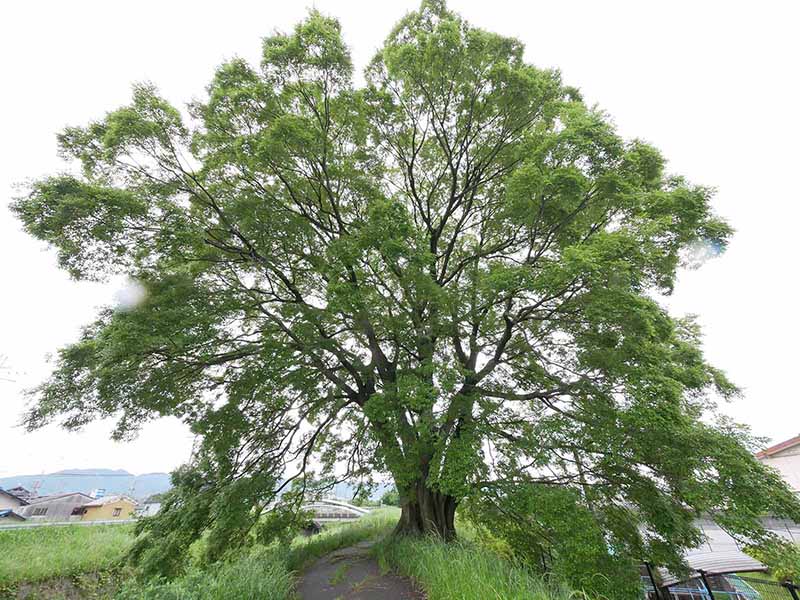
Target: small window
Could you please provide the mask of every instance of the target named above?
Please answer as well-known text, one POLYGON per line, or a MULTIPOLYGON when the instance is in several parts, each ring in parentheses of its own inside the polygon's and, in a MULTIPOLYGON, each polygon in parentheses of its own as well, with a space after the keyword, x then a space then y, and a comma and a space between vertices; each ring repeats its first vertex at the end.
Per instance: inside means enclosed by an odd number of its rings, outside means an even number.
POLYGON ((117 517, 121 515, 122 508, 115 508, 112 515, 113 517, 117 517))
POLYGON ((32 516, 43 516, 47 514, 48 508, 46 507, 38 507, 33 509, 32 516))

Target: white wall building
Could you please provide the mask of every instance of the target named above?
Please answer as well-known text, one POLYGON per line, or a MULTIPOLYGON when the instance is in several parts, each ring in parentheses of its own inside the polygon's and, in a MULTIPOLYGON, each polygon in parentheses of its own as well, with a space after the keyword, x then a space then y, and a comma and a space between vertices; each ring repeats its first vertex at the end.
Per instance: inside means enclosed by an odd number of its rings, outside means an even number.
POLYGON ((774 468, 780 472, 784 479, 794 491, 800 494, 800 435, 793 438, 768 448, 756 454, 756 458, 764 464, 774 468))

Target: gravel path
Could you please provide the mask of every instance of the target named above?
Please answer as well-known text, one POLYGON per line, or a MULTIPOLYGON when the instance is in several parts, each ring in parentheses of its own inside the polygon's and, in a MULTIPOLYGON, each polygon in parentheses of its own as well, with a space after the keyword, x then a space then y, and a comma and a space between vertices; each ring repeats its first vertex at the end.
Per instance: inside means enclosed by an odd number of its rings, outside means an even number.
POLYGON ((354 546, 338 550, 317 561, 304 573, 297 586, 298 595, 303 600, 424 600, 425 595, 416 590, 409 579, 393 574, 382 574, 375 559, 368 553, 372 542, 363 542, 354 546))

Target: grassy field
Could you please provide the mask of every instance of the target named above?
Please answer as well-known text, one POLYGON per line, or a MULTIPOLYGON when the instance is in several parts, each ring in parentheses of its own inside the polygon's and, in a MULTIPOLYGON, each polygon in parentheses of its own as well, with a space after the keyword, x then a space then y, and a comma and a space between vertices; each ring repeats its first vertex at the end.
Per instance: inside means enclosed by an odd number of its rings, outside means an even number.
POLYGON ((124 585, 113 600, 236 600, 250 598, 269 600, 290 600, 294 598, 294 582, 296 573, 318 558, 339 548, 349 546, 364 540, 379 537, 388 533, 396 522, 399 511, 388 509, 376 511, 354 522, 326 528, 321 534, 310 537, 296 537, 289 548, 259 547, 246 556, 217 568, 207 570, 191 569, 186 575, 171 582, 151 582, 147 586, 133 580, 124 585))
MULTIPOLYGON (((398 510, 384 509, 375 512, 355 522, 330 527, 317 536, 297 537, 289 548, 259 547, 246 556, 217 568, 205 571, 191 566, 185 576, 170 582, 157 581, 146 584, 132 580, 123 583, 116 596, 120 600, 154 600, 188 598, 223 600, 250 597, 280 600, 291 598, 295 573, 325 554, 360 541, 385 535, 397 521, 398 510)), ((72 577, 79 586, 81 574, 102 572, 119 564, 133 541, 132 527, 128 525, 41 527, 0 531, 0 598, 16 594, 18 586, 72 577)), ((62 582, 58 582, 48 594, 57 594, 62 582)), ((90 578, 82 578, 91 583, 90 578)))
MULTIPOLYGON (((197 566, 190 567, 184 576, 171 581, 142 582, 131 577, 120 582, 121 571, 114 571, 116 578, 112 585, 79 597, 108 600, 235 600, 243 598, 256 598, 268 600, 293 600, 295 576, 313 561, 335 550, 368 539, 380 540, 373 549, 381 567, 414 578, 427 593, 429 600, 564 600, 575 597, 562 587, 549 585, 525 569, 504 558, 477 540, 467 529, 462 542, 445 545, 432 539, 391 539, 386 537, 396 523, 399 513, 398 509, 382 509, 354 522, 327 528, 319 535, 296 538, 289 547, 257 547, 235 560, 203 570, 197 566)), ((132 531, 129 525, 84 527, 72 526, 0 531, 0 599, 4 590, 15 598, 17 588, 38 581, 56 581, 66 577, 77 581, 81 573, 101 573, 119 563, 132 541, 132 531)), ((57 586, 44 586, 46 593, 36 597, 59 598, 57 586)))
POLYGON ((124 556, 133 540, 132 525, 118 525, 37 527, 28 529, 0 530, 0 590, 22 582, 33 582, 56 577, 67 577, 86 572, 104 570, 116 564, 124 556))

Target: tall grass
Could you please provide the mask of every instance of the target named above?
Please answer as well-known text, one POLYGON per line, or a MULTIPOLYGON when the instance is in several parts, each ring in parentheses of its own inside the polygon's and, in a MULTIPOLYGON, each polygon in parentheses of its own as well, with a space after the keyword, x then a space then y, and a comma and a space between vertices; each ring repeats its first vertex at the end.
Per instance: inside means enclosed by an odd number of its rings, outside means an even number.
POLYGON ((320 535, 295 538, 288 549, 275 546, 257 547, 248 554, 230 562, 207 567, 202 570, 194 567, 186 575, 171 581, 153 581, 146 583, 130 581, 123 585, 114 600, 238 600, 242 599, 289 600, 294 597, 294 581, 296 573, 318 558, 333 551, 387 533, 396 522, 399 511, 381 510, 372 513, 354 522, 327 527, 320 535))
POLYGON ((444 543, 433 538, 390 538, 377 545, 374 550, 382 569, 391 569, 403 575, 410 576, 426 591, 428 600, 567 600, 578 596, 563 586, 545 581, 537 575, 488 549, 469 541, 444 543))
POLYGON ((132 527, 126 524, 113 525, 81 526, 77 525, 40 527, 8 530, 0 530, 0 589, 23 582, 34 582, 56 577, 71 576, 86 572, 108 569, 120 562, 133 541, 132 527))
MULTIPOLYGON (((381 539, 373 549, 381 566, 413 578, 427 593, 429 600, 566 600, 573 597, 564 587, 549 584, 521 566, 505 558, 467 531, 459 543, 445 544, 434 539, 392 538, 386 536, 396 524, 399 514, 398 509, 381 509, 354 522, 329 527, 317 536, 295 538, 289 546, 258 546, 228 562, 205 567, 194 566, 182 577, 169 581, 142 581, 133 579, 123 582, 114 600, 234 600, 252 598, 271 600, 290 600, 294 598, 295 575, 323 555, 368 539, 381 539)), ((77 526, 39 528, 27 530, 0 531, 0 590, 21 582, 31 582, 111 568, 122 559, 133 539, 131 527, 126 525, 85 527, 77 526)))
POLYGON ((145 584, 132 580, 125 583, 115 596, 115 600, 239 600, 248 599, 271 600, 291 600, 294 594, 294 578, 286 567, 285 560, 273 549, 256 553, 241 558, 235 561, 210 567, 205 570, 193 569, 184 576, 169 582, 161 581, 152 581, 145 584))

